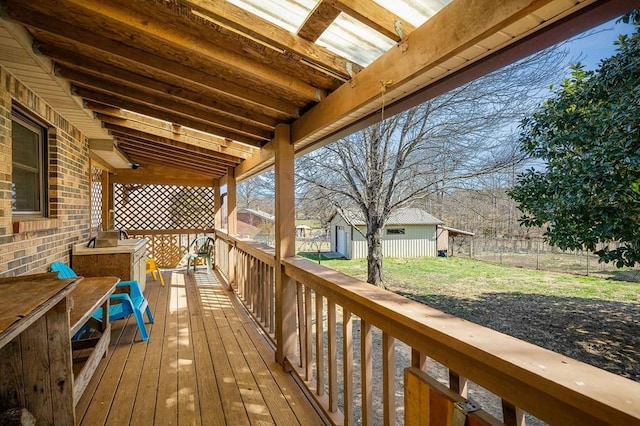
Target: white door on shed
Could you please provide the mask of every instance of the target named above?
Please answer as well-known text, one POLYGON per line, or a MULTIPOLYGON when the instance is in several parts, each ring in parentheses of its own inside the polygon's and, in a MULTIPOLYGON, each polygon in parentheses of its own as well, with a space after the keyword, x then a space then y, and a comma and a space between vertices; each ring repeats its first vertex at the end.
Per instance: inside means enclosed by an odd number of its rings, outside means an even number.
POLYGON ((347 233, 340 227, 336 227, 336 234, 337 238, 336 243, 336 251, 346 257, 347 253, 347 233))

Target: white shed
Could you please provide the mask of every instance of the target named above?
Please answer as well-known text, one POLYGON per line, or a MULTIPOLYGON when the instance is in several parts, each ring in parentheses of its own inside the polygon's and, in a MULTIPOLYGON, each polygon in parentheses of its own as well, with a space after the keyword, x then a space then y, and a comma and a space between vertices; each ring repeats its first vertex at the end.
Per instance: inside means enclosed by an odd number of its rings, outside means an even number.
MULTIPOLYGON (((437 236, 436 227, 444 223, 423 210, 416 208, 406 208, 397 211, 391 215, 382 233, 383 245, 383 253, 384 257, 403 258, 437 256, 437 236)), ((331 251, 339 253, 348 259, 367 258, 367 243, 362 234, 366 234, 366 225, 362 215, 354 211, 349 211, 344 213, 336 213, 330 221, 330 233, 331 251)))

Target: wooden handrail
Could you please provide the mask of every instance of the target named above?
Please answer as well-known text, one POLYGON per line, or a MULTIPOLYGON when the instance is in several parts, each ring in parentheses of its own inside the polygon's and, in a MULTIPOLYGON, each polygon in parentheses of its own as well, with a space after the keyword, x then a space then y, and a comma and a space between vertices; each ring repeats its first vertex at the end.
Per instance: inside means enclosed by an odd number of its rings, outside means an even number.
POLYGON ((437 310, 298 257, 293 257, 282 260, 285 274, 356 315, 369 324, 408 344, 415 350, 432 358, 542 420, 558 424, 592 424, 596 423, 619 424, 637 424, 640 420, 640 384, 630 380, 437 310))

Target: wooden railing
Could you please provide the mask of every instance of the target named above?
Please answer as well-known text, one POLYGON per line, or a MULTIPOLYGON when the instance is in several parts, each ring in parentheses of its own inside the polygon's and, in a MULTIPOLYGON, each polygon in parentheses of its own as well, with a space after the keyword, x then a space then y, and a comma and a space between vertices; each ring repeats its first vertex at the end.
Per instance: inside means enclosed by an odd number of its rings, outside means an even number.
POLYGON ((169 230, 127 230, 129 237, 136 238, 147 238, 149 241, 147 245, 147 256, 155 259, 158 266, 162 268, 174 268, 178 266, 188 252, 190 244, 200 235, 205 234, 213 234, 214 230, 200 229, 173 229, 169 230))
MULTIPOLYGON (((640 384, 445 313, 300 258, 293 257, 282 260, 283 273, 297 282, 297 304, 283 308, 296 310, 296 349, 286 355, 286 363, 300 379, 331 421, 336 424, 401 424, 403 408, 416 403, 418 396, 404 393, 402 370, 411 367, 432 373, 434 364, 446 370, 440 381, 449 383, 449 388, 466 398, 470 384, 481 386, 485 394, 497 395, 498 406, 486 408, 507 425, 523 425, 525 412, 551 424, 640 424, 640 384)), ((243 302, 273 338, 275 289, 274 280, 275 253, 252 244, 226 237, 218 239, 221 251, 228 250, 235 259, 234 288, 243 302)))

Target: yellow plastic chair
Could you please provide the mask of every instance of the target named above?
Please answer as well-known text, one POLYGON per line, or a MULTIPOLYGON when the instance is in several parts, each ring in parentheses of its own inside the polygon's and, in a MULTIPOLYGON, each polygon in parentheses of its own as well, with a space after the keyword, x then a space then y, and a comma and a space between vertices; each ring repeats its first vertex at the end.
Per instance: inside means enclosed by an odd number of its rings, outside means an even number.
POLYGON ((163 281, 163 276, 155 261, 155 259, 151 258, 147 258, 146 261, 146 274, 151 273, 154 280, 156 280, 159 278, 155 275, 157 274, 158 275, 162 286, 165 286, 164 279, 163 281))

